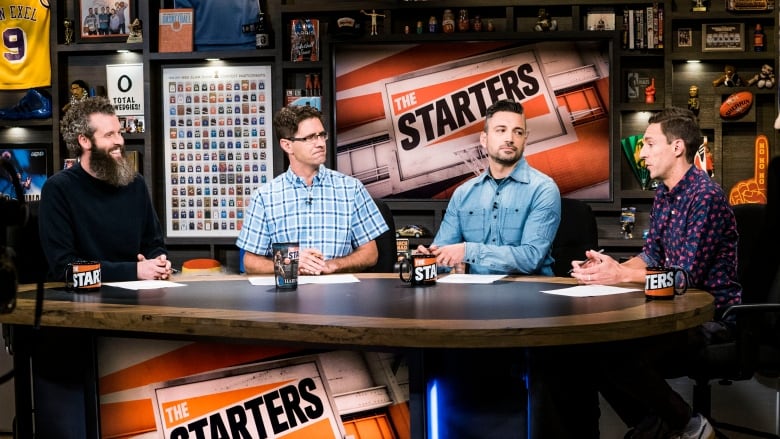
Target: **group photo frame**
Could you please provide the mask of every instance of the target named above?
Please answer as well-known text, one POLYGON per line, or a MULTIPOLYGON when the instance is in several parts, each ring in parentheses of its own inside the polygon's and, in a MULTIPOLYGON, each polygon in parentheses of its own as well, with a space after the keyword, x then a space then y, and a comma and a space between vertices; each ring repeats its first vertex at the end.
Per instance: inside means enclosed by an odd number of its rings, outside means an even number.
POLYGON ((77 41, 81 43, 106 42, 125 42, 130 34, 131 18, 135 12, 132 0, 78 0, 78 15, 76 31, 77 41))
POLYGON ((702 52, 743 52, 745 49, 745 37, 744 23, 706 23, 702 25, 702 52))

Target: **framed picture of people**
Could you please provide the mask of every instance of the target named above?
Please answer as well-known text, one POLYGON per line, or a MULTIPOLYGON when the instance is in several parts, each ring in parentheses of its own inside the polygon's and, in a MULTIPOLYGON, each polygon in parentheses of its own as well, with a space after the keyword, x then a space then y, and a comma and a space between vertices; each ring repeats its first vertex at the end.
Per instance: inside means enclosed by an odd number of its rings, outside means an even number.
POLYGON ((245 211, 253 191, 273 179, 272 93, 270 65, 255 65, 204 67, 178 65, 174 67, 163 66, 162 78, 163 118, 165 150, 166 194, 165 224, 167 237, 237 237, 242 225, 245 211))
POLYGON ((130 34, 130 25, 133 15, 137 13, 132 6, 133 0, 78 0, 78 26, 76 30, 77 41, 81 43, 104 42, 125 42, 130 34))

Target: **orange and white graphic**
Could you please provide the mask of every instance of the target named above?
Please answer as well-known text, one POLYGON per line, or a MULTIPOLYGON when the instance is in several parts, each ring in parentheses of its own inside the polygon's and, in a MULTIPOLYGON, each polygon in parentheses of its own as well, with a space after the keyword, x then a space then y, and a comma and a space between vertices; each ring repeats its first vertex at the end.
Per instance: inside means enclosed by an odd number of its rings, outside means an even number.
POLYGON ((194 438, 211 439, 230 437, 277 438, 299 439, 310 438, 330 438, 339 439, 344 436, 342 424, 335 412, 333 403, 316 356, 308 356, 268 363, 224 369, 204 374, 192 376, 154 385, 155 413, 161 438, 180 439, 194 438))
POLYGON ((409 439, 408 370, 402 354, 337 350, 313 354, 294 348, 242 344, 106 337, 99 337, 97 346, 98 358, 101 438, 146 439, 156 438, 265 437, 291 438, 332 437, 335 430, 339 433, 379 422, 376 417, 380 418, 384 429, 393 429, 393 436, 370 436, 409 439), (223 427, 233 435, 223 433, 223 427))
POLYGON ((600 186, 601 194, 582 198, 609 198, 610 149, 608 44, 593 42, 560 42, 523 45, 494 41, 423 44, 376 45, 368 48, 355 45, 336 48, 336 117, 338 169, 361 180, 375 197, 412 195, 417 198, 446 198, 453 188, 484 168, 484 153, 479 143, 479 134, 483 128, 486 109, 497 100, 510 99, 524 103, 530 133, 524 155, 531 164, 555 179, 564 194, 600 186))

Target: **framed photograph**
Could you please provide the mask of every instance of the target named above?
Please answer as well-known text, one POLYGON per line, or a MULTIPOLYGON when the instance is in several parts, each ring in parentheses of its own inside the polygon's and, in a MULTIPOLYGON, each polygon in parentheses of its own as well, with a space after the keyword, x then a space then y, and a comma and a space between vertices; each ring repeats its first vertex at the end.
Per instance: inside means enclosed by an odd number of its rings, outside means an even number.
POLYGON ((744 23, 726 23, 720 24, 710 23, 702 24, 702 51, 706 52, 717 51, 733 51, 737 52, 745 50, 745 40, 744 23))
POLYGON ((603 30, 607 31, 611 31, 615 30, 615 14, 613 9, 605 9, 603 10, 590 10, 586 16, 586 29, 590 31, 599 31, 603 30))
POLYGON ((691 28, 679 28, 677 34, 677 43, 678 47, 693 47, 693 36, 691 28))
POLYGON ((103 42, 126 42, 129 35, 131 19, 133 12, 131 5, 133 0, 78 0, 79 11, 78 26, 76 31, 77 41, 82 43, 103 42))

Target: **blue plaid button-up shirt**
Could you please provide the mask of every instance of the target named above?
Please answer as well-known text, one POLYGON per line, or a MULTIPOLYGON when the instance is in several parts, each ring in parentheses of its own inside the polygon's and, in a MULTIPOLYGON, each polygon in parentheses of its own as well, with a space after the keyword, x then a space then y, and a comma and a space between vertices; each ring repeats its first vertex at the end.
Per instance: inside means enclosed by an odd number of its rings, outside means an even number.
POLYGON ((376 238, 389 229, 372 198, 359 180, 321 166, 311 186, 306 186, 305 181, 290 170, 278 176, 269 184, 263 186, 254 193, 247 209, 244 222, 236 243, 238 247, 255 254, 270 256, 272 242, 299 242, 301 248, 316 248, 322 252, 326 260, 348 255, 355 249, 376 238))

